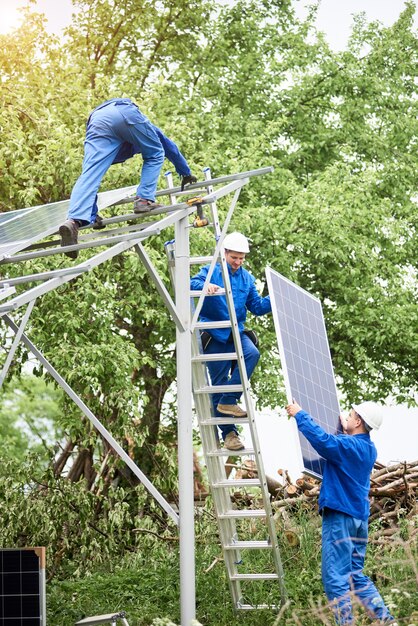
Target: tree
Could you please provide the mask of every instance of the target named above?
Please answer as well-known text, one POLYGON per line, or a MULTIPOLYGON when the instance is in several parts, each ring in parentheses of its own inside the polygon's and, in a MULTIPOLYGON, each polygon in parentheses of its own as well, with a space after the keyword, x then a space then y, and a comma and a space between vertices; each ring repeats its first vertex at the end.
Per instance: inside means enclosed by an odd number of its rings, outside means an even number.
MULTIPOLYGON (((0 87, 6 136, 0 151, 1 162, 8 172, 0 187, 2 208, 19 207, 22 200, 45 201, 67 197, 80 169, 84 123, 89 110, 103 99, 116 95, 129 95, 180 144, 194 169, 210 164, 215 175, 273 164, 275 174, 254 180, 243 192, 233 226, 252 236, 254 253, 248 258, 251 269, 259 277, 268 263, 322 299, 340 390, 354 400, 366 393, 378 399, 392 392, 400 398, 410 397, 416 386, 416 213, 414 201, 415 174, 416 96, 414 89, 416 37, 411 29, 414 6, 411 2, 391 29, 359 19, 347 51, 333 54, 321 37, 314 38, 313 13, 305 23, 296 20, 290 1, 245 0, 221 7, 195 1, 192 7, 180 1, 153 3, 76 0, 80 10, 64 43, 43 37, 42 21, 34 18, 15 35, 16 49, 8 38, 2 39, 3 71, 0 87), (31 53, 29 66, 19 59, 18 49, 27 44, 31 53), (7 99, 14 89, 19 107, 7 99)), ((174 467, 175 442, 173 408, 175 396, 174 329, 134 251, 44 297, 32 317, 29 332, 59 371, 69 371, 69 382, 95 413, 166 493, 173 487, 173 474, 160 471, 160 464, 174 467)), ((71 454, 75 458, 70 478, 101 490, 133 480, 111 456, 106 444, 83 422, 74 407, 65 406, 62 420, 69 438, 54 468, 59 476, 71 454)), ((252 381, 260 404, 272 406, 283 401, 283 387, 277 383, 281 368, 269 355, 277 352, 271 319, 262 318, 253 324, 262 330, 263 359, 252 381)), ((110 169, 102 183, 102 190, 131 184, 138 177, 138 158, 110 169)), ((148 250, 169 285, 161 240, 147 241, 148 250)), ((214 244, 208 234, 199 233, 192 243, 194 253, 214 244)), ((31 267, 54 268, 58 263, 47 260, 32 263, 31 267)), ((9 268, 10 276, 22 268, 9 268)))

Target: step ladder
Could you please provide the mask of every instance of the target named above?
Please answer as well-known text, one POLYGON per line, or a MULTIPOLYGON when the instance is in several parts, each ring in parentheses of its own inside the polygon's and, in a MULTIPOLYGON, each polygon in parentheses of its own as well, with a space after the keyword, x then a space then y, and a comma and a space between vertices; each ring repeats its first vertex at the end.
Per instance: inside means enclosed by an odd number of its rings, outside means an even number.
MULTIPOLYGON (((236 610, 246 610, 276 608, 286 602, 286 592, 280 552, 256 427, 255 414, 245 367, 241 341, 232 295, 227 264, 221 245, 217 245, 218 257, 196 257, 190 259, 191 273, 195 273, 193 266, 217 262, 221 264, 224 288, 209 297, 225 296, 231 320, 213 323, 198 322, 198 314, 202 305, 194 303, 203 293, 191 291, 192 369, 192 383, 195 409, 199 426, 208 479, 219 529, 219 534, 233 603, 236 610), (235 349, 234 353, 203 354, 200 336, 200 330, 230 327, 235 349), (224 417, 220 418, 213 415, 211 393, 242 392, 241 404, 248 414, 245 418, 224 417), (211 386, 205 364, 209 361, 235 361, 240 373, 241 385, 211 386), (250 443, 243 450, 233 451, 220 447, 217 426, 227 424, 248 425, 250 443), (230 470, 231 458, 234 464, 251 460, 257 477, 247 478, 233 478, 230 470)), ((211 203, 211 221, 216 241, 220 240, 222 232, 219 224, 216 203, 211 203)), ((173 242, 167 242, 166 247, 172 281, 174 277, 175 248, 173 242)), ((210 179, 210 171, 206 170, 205 175, 210 179)), ((208 194, 212 191, 208 186, 208 194)))

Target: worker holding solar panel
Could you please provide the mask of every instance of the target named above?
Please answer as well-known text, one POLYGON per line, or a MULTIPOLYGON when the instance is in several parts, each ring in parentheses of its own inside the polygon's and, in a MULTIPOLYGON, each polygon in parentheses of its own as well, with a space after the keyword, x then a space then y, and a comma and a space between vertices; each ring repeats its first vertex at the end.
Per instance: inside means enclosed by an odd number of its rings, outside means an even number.
POLYGON ((368 532, 370 475, 377 457, 376 448, 370 437, 370 430, 380 428, 383 419, 381 406, 373 402, 365 402, 353 406, 347 418, 340 417, 343 433, 336 435, 330 434, 320 427, 300 405, 294 401, 286 407, 287 413, 295 419, 298 428, 318 453, 325 459, 323 477, 319 498, 319 511, 322 516, 322 579, 325 592, 334 609, 337 625, 354 625, 351 597, 352 592, 363 605, 370 616, 384 624, 395 624, 394 620, 374 584, 363 572, 368 536, 368 532))
MULTIPOLYGON (((234 232, 225 236, 223 244, 241 341, 247 375, 249 380, 260 358, 257 338, 254 332, 245 330, 247 310, 256 315, 263 315, 271 312, 270 296, 261 297, 255 286, 255 278, 243 266, 249 247, 248 239, 242 233, 234 232)), ((215 328, 202 332, 202 346, 205 354, 211 354, 235 352, 235 346, 230 328, 215 328)), ((240 373, 235 361, 207 361, 212 386, 241 385, 240 373)), ((238 405, 241 395, 241 391, 212 394, 214 413, 216 417, 230 416, 238 418, 246 417, 247 413, 238 405)), ((226 297, 222 295, 212 298, 205 298, 200 315, 200 321, 212 322, 229 320, 229 315, 226 297)), ((226 449, 233 450, 245 449, 235 425, 219 425, 226 449)), ((223 282, 221 265, 217 263, 207 289, 209 296, 224 287, 223 282)), ((191 280, 191 290, 202 291, 210 266, 206 264, 191 280)))
MULTIPOLYGON (((75 245, 78 241, 78 230, 80 226, 92 224, 98 229, 103 227, 101 218, 97 212, 97 194, 102 178, 112 164, 123 162, 139 153, 144 157, 140 181, 134 201, 134 212, 139 214, 162 206, 154 202, 158 179, 165 156, 169 159, 182 179, 182 191, 185 185, 197 181, 196 177, 192 176, 189 165, 175 143, 164 135, 162 131, 151 123, 148 119, 130 99, 118 98, 104 102, 94 109, 88 119, 84 147, 84 156, 81 174, 74 187, 71 194, 68 218, 60 227, 61 245, 75 245)), ((73 250, 65 254, 71 258, 77 258, 79 251, 73 250)))

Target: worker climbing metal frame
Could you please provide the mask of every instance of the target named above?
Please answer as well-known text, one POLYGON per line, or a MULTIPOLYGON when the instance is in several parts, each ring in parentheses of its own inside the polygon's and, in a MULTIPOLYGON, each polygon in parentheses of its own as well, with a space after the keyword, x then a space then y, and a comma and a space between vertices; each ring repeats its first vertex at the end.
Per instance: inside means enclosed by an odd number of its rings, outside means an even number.
MULTIPOLYGON (((4 381, 20 341, 32 353, 137 477, 175 524, 179 525, 180 541, 180 583, 181 625, 188 626, 195 617, 195 562, 192 415, 192 385, 191 364, 192 358, 189 295, 189 268, 190 248, 189 244, 190 216, 197 210, 197 221, 201 219, 201 208, 234 193, 218 244, 219 249, 243 186, 253 177, 269 173, 273 168, 263 168, 190 184, 185 191, 171 185, 167 190, 157 192, 157 196, 168 195, 176 200, 173 204, 152 210, 148 215, 153 221, 140 223, 137 215, 131 213, 104 219, 104 225, 112 229, 84 235, 82 230, 78 245, 65 247, 65 251, 106 248, 90 258, 70 267, 0 281, 0 316, 14 336, 0 375, 0 388, 4 381), (145 266, 176 325, 177 343, 178 466, 179 476, 179 515, 175 511, 61 375, 31 341, 25 330, 37 299, 65 284, 129 249, 134 249, 145 266), (158 234, 174 224, 176 241, 176 256, 175 271, 176 279, 175 302, 171 297, 141 242, 158 234), (13 319, 12 313, 26 306, 26 310, 22 316, 19 324, 13 319), (205 194, 197 198, 187 198, 199 190, 205 190, 205 194), (29 288, 21 286, 40 282, 29 288), (16 296, 16 286, 20 291, 16 296)), ((16 211, 10 220, 0 222, 11 235, 4 246, 0 238, 0 266, 53 255, 62 255, 64 251, 55 240, 38 242, 56 233, 68 207, 68 200, 60 203, 16 211), (14 228, 19 234, 19 220, 27 220, 37 208, 46 221, 40 232, 31 233, 30 236, 13 238, 14 228)), ((133 201, 134 187, 99 194, 99 210, 133 201)))

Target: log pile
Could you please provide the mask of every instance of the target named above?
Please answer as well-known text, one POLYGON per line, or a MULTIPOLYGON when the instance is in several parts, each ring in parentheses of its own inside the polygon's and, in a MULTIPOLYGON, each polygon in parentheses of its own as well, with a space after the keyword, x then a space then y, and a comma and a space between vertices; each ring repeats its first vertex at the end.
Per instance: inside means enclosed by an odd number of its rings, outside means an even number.
MULTIPOLYGON (((404 462, 389 466, 376 465, 371 477, 370 500, 371 505, 370 516, 370 522, 379 522, 378 529, 372 532, 372 541, 378 543, 386 543, 399 536, 401 529, 405 537, 413 537, 418 536, 418 461, 413 462, 404 462)), ((320 489, 320 480, 305 476, 292 482, 287 471, 278 469, 283 482, 275 492, 272 502, 273 509, 277 511, 283 508, 289 510, 294 509, 302 504, 313 509, 317 508, 317 499, 320 489)))

